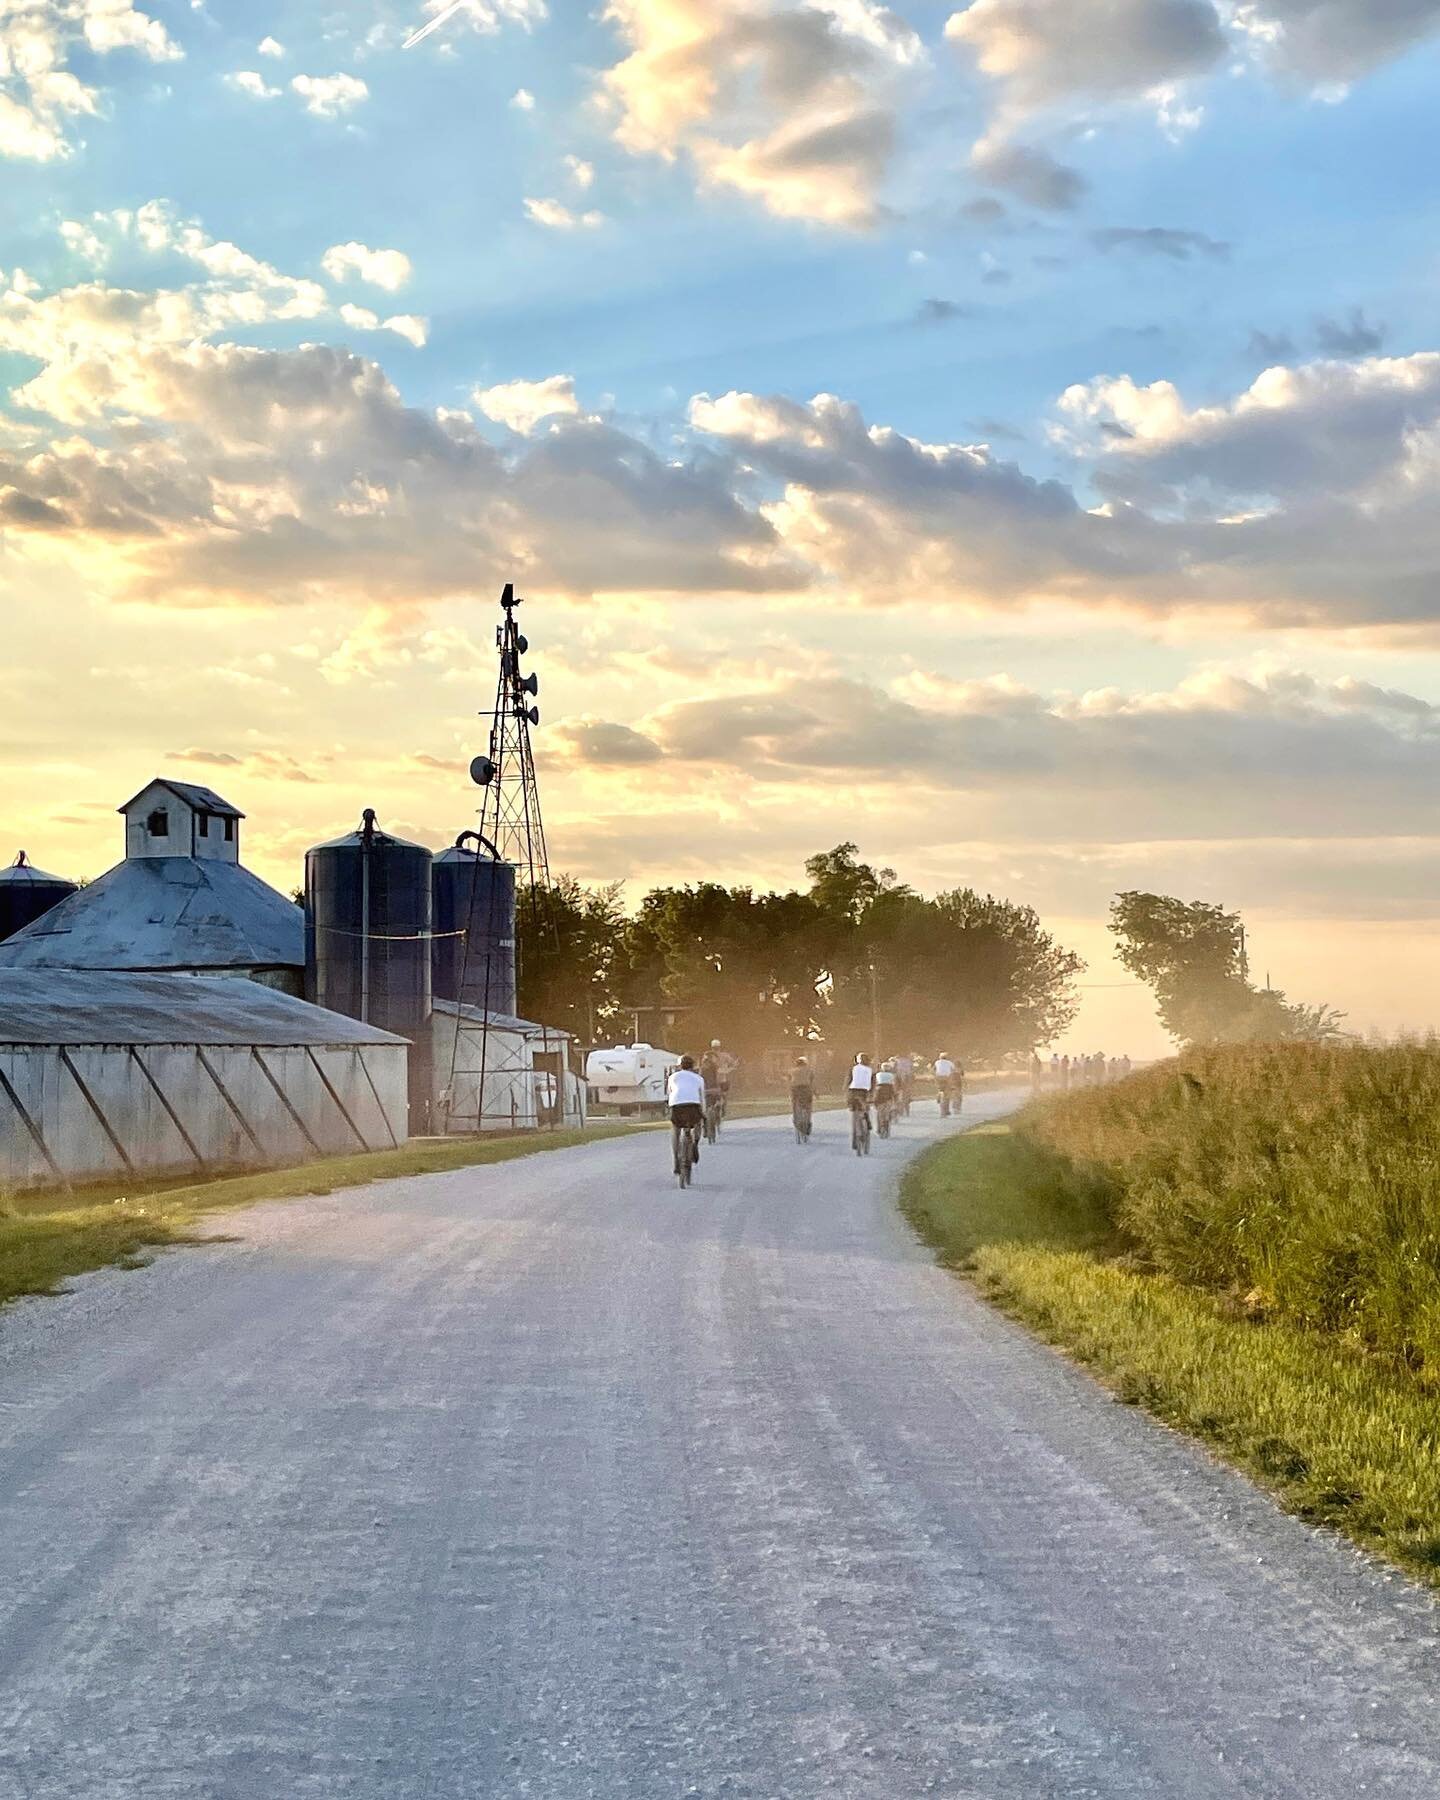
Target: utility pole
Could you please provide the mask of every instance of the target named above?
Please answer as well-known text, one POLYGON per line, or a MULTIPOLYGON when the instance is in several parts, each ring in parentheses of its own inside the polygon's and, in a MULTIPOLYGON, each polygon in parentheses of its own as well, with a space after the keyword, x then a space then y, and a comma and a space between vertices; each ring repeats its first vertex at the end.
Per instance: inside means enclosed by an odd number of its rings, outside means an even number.
POLYGON ((872 1055, 878 1059, 881 1055, 881 1036, 877 973, 874 961, 869 961, 868 968, 871 1000, 872 1022, 872 1055))

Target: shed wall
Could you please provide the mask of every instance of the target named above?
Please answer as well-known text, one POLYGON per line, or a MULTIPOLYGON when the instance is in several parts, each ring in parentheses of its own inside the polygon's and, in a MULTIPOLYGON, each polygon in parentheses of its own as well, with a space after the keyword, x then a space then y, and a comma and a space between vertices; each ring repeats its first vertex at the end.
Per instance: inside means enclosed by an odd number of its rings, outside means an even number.
POLYGON ((405 1045, 380 1043, 367 1045, 278 1047, 167 1045, 0 1046, 0 1187, 18 1188, 63 1180, 79 1182, 119 1175, 292 1164, 312 1156, 388 1148, 406 1138, 408 1052, 405 1045))

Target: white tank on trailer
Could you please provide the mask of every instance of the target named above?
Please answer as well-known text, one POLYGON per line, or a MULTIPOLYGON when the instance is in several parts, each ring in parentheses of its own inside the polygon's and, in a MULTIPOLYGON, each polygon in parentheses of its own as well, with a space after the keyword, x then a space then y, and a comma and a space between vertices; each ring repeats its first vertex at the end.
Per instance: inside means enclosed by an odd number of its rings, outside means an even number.
POLYGON ((665 1108, 668 1075, 681 1062, 678 1054, 642 1043, 592 1051, 587 1059, 586 1078, 592 1105, 621 1108, 628 1111, 643 1108, 665 1108))

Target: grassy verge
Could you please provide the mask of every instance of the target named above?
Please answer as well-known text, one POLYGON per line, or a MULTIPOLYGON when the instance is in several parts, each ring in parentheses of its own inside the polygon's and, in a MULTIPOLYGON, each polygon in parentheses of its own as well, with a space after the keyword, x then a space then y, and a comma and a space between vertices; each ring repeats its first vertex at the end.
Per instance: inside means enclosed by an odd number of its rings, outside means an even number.
POLYGON ((1328 1525, 1432 1582, 1440 1583, 1440 1418, 1433 1393, 1403 1367, 1325 1333, 1248 1316, 1232 1300, 1139 1268, 1114 1229, 1102 1181, 1043 1143, 1001 1127, 970 1134, 939 1146, 911 1169, 902 1195, 905 1213, 946 1264, 969 1275, 987 1297, 1089 1368, 1121 1398, 1200 1438, 1272 1490, 1289 1509, 1318 1524, 1328 1525))
POLYGON ((251 1172, 188 1186, 130 1182, 124 1188, 98 1187, 67 1195, 0 1195, 0 1305, 23 1295, 55 1293, 65 1278, 108 1265, 139 1266, 156 1247, 196 1241, 192 1227, 203 1214, 273 1200, 323 1194, 390 1178, 436 1173, 494 1163, 628 1134, 634 1125, 596 1125, 583 1132, 572 1130, 487 1140, 421 1140, 392 1151, 323 1159, 286 1169, 251 1172))

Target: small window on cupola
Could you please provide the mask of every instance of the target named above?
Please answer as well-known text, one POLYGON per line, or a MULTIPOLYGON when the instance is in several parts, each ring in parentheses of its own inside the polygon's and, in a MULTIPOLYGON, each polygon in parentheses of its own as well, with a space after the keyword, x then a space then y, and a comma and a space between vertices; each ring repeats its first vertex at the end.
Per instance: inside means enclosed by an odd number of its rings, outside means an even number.
POLYGON ((152 837, 164 838, 169 836, 168 815, 167 809, 159 808, 150 813, 147 820, 147 832, 152 837))
POLYGON ((200 837, 208 837, 209 833, 211 814, 202 811, 198 815, 198 833, 200 837))

